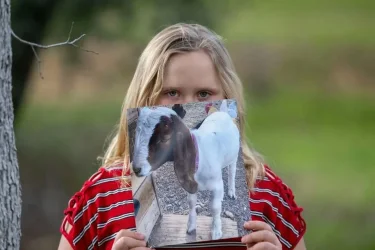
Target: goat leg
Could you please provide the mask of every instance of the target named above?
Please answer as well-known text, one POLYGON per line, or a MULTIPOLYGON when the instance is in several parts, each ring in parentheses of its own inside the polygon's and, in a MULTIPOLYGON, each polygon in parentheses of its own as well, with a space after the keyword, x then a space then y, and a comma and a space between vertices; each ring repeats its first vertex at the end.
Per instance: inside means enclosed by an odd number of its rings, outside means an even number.
POLYGON ((235 183, 236 173, 237 159, 236 161, 229 165, 228 174, 228 196, 232 199, 236 199, 236 190, 235 183))
POLYGON ((224 186, 222 178, 218 183, 217 187, 212 193, 212 218, 213 216, 211 232, 212 234, 212 240, 220 239, 222 236, 222 224, 221 220, 222 202, 224 195, 224 186))
POLYGON ((187 233, 190 234, 194 233, 196 230, 196 220, 197 214, 196 209, 197 197, 197 193, 193 194, 188 193, 188 197, 189 209, 190 209, 188 221, 187 228, 187 233))

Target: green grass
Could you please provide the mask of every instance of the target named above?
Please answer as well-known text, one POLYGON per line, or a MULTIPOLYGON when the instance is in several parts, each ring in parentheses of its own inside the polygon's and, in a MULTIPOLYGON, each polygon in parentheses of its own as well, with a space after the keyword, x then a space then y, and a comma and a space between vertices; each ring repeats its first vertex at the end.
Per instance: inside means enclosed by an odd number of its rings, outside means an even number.
POLYGON ((266 159, 274 170, 281 175, 294 192, 297 202, 305 208, 304 216, 308 226, 306 241, 309 249, 373 249, 375 242, 370 235, 375 228, 373 224, 375 199, 373 195, 375 188, 372 177, 375 176, 375 158, 373 151, 375 144, 375 119, 373 115, 375 108, 375 102, 370 98, 343 96, 314 95, 303 93, 287 94, 283 93, 271 99, 254 104, 249 107, 249 121, 250 127, 247 133, 254 147, 265 155, 266 159))
POLYGON ((359 45, 369 47, 375 45, 375 35, 372 30, 375 24, 375 5, 373 1, 364 0, 354 1, 341 1, 337 0, 325 1, 321 0, 317 1, 297 1, 293 0, 283 1, 269 1, 257 0, 242 4, 241 8, 236 8, 232 15, 227 15, 223 21, 221 32, 227 38, 232 39, 263 43, 300 44, 307 44, 325 47, 334 47, 338 45, 359 45))
MULTIPOLYGON (((373 221, 375 217, 373 210, 375 187, 373 183, 375 156, 372 151, 375 145, 375 118, 372 114, 375 109, 375 102, 370 98, 314 93, 281 91, 275 93, 267 99, 251 99, 248 106, 249 128, 247 133, 254 147, 263 154, 270 165, 294 191, 297 203, 305 208, 304 214, 308 229, 305 239, 309 249, 373 249, 375 241, 370 235, 375 229, 373 221)), ((121 99, 110 101, 77 103, 68 105, 59 102, 53 105, 29 104, 26 109, 20 126, 16 132, 21 165, 21 175, 27 173, 26 168, 43 170, 48 165, 50 157, 57 160, 54 171, 63 175, 67 168, 76 173, 65 177, 71 185, 63 188, 72 192, 81 186, 86 177, 92 173, 96 156, 102 152, 104 140, 117 122, 121 105, 121 99)))

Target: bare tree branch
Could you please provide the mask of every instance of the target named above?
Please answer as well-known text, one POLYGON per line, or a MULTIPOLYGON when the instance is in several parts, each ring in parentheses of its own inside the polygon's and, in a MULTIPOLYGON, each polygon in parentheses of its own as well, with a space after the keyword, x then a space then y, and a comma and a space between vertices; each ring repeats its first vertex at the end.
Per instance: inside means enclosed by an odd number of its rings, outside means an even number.
POLYGON ((35 46, 31 46, 32 49, 37 60, 38 70, 41 78, 44 79, 43 75, 42 74, 40 64, 41 66, 41 60, 40 60, 34 47, 35 46))
MULTIPOLYGON (((86 34, 83 34, 77 38, 72 41, 70 41, 70 38, 71 34, 74 24, 74 22, 73 22, 71 27, 67 41, 49 45, 42 45, 24 40, 15 34, 13 30, 11 30, 12 36, 21 42, 28 45, 44 49, 46 49, 59 46, 69 45, 80 48, 79 46, 75 44, 77 42, 83 38, 86 34)), ((99 54, 97 52, 86 50, 87 51, 95 54, 99 54)))
POLYGON ((76 44, 79 41, 87 34, 83 34, 75 39, 71 41, 71 34, 73 29, 74 23, 73 21, 72 23, 68 37, 68 39, 64 42, 57 43, 48 45, 43 45, 27 41, 23 39, 16 35, 14 31, 11 28, 11 33, 13 37, 22 43, 31 46, 38 63, 38 67, 39 73, 41 78, 44 79, 40 69, 41 61, 35 49, 35 47, 43 49, 48 49, 53 47, 64 46, 69 45, 80 49, 86 52, 97 54, 99 54, 97 52, 85 49, 76 44))

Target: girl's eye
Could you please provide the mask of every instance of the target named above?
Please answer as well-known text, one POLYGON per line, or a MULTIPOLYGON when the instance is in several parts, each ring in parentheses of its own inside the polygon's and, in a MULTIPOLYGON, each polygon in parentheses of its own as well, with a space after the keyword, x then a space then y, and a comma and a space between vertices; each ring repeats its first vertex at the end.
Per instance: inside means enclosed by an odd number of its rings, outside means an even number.
POLYGON ((178 94, 177 91, 171 90, 173 91, 169 91, 167 94, 172 97, 178 96, 176 95, 178 94))
POLYGON ((206 91, 201 91, 203 92, 199 92, 199 97, 201 98, 205 98, 209 96, 210 94, 206 91))

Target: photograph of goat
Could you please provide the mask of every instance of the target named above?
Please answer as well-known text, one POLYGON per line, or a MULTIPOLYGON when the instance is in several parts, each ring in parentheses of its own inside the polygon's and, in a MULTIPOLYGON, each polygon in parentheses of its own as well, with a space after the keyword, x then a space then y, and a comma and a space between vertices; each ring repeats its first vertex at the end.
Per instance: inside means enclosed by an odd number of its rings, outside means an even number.
MULTIPOLYGON (((243 162, 237 113, 237 104, 235 100, 229 99, 212 102, 200 102, 165 106, 145 107, 129 110, 128 114, 136 111, 137 115, 133 123, 133 129, 129 129, 131 158, 133 178, 143 178, 151 175, 160 214, 148 237, 148 244, 154 247, 237 237, 243 236, 246 232, 243 228, 244 222, 250 220, 250 212, 245 170, 243 162)), ((147 196, 137 201, 140 208, 147 202, 147 196)))

